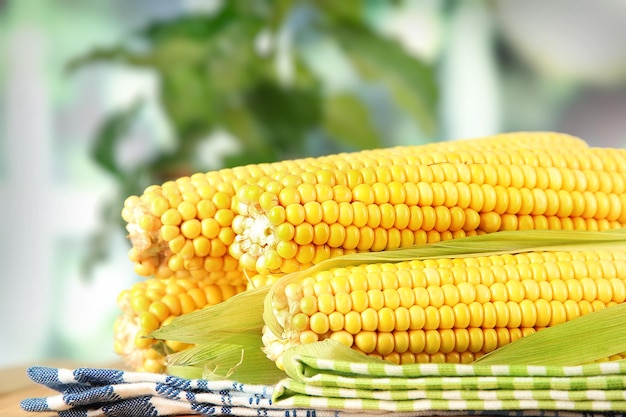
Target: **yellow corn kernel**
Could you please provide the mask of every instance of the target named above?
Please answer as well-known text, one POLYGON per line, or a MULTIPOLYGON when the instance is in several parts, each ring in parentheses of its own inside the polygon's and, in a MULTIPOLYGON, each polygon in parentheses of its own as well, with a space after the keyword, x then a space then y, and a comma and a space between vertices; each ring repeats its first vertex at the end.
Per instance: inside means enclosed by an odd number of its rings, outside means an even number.
MULTIPOLYGON (((488 149, 463 141, 447 145, 444 151, 439 147, 385 149, 351 154, 348 170, 344 154, 297 162, 303 174, 314 172, 322 162, 325 171, 336 178, 332 198, 321 202, 313 198, 314 187, 308 186, 309 201, 304 203, 298 190, 317 178, 311 174, 291 188, 285 180, 271 191, 265 189, 264 193, 274 192, 279 205, 271 207, 272 213, 259 209, 261 202, 253 200, 240 206, 240 211, 235 218, 233 231, 237 236, 229 252, 247 268, 254 268, 261 273, 284 273, 294 270, 294 258, 302 269, 331 257, 330 253, 308 248, 320 256, 296 258, 297 248, 309 245, 359 251, 383 251, 405 246, 506 230, 553 229, 601 230, 626 226, 626 203, 619 193, 626 181, 626 150, 579 147, 554 147, 564 137, 538 134, 538 146, 509 142, 510 147, 496 145, 488 149), (269 251, 277 253, 281 259, 273 258, 271 268, 262 254, 269 251), (307 216, 306 204, 312 204, 311 213, 307 216), (275 216, 281 207, 286 216, 275 216), (299 196, 294 199, 280 198, 284 195, 299 196), (600 175, 604 178, 603 187, 600 191, 600 175)), ((525 135, 499 136, 501 140, 521 138, 525 135)), ((242 185, 243 194, 247 186, 255 190, 259 184, 242 185)))
POLYGON ((379 263, 335 268, 292 280, 285 285, 275 288, 274 316, 288 338, 283 340, 265 327, 264 341, 283 346, 279 351, 266 344, 265 351, 269 358, 280 364, 280 354, 288 347, 311 340, 335 339, 361 352, 396 363, 413 363, 423 361, 446 361, 464 363, 541 329, 562 323, 624 300, 626 250, 582 250, 578 251, 542 251, 514 254, 388 263, 379 263), (595 276, 589 278, 588 269, 579 265, 593 265, 602 262, 603 266, 595 276))
POLYGON ((165 356, 160 352, 169 353, 176 352, 189 348, 191 345, 174 341, 160 341, 150 338, 149 334, 167 324, 180 315, 223 301, 247 289, 244 285, 233 286, 229 284, 213 284, 213 278, 170 278, 166 279, 150 278, 144 281, 136 283, 128 290, 124 290, 118 295, 117 303, 121 312, 114 324, 114 351, 125 360, 128 366, 137 371, 164 372, 165 356), (213 293, 207 298, 206 293, 213 293))
POLYGON ((255 274, 249 278, 247 285, 247 289, 259 288, 267 285, 271 285, 279 279, 281 275, 277 275, 267 274, 269 275, 261 274, 255 274))
MULTIPOLYGON (((265 252, 281 253, 276 249, 279 239, 272 233, 282 220, 282 209, 295 205, 284 217, 295 227, 305 221, 313 227, 314 258, 302 256, 304 263, 321 261, 336 253, 327 248, 370 250, 382 250, 403 245, 450 238, 448 231, 457 231, 457 237, 476 231, 480 209, 494 203, 484 199, 493 194, 493 175, 504 178, 498 182, 513 182, 513 178, 531 176, 535 171, 518 169, 515 175, 490 167, 497 164, 497 159, 484 157, 495 153, 507 159, 501 165, 550 165, 558 170, 545 169, 527 182, 557 189, 561 183, 567 193, 587 191, 581 185, 583 181, 590 184, 589 193, 561 204, 571 205, 570 201, 587 205, 575 208, 591 227, 604 217, 619 224, 626 223, 626 214, 620 208, 626 201, 619 196, 626 183, 619 169, 623 164, 610 152, 599 154, 592 162, 584 158, 589 149, 583 141, 570 135, 545 132, 519 132, 469 140, 390 148, 231 168, 195 174, 147 187, 141 196, 128 196, 121 211, 132 247, 128 256, 141 276, 212 278, 214 283, 223 282, 227 275, 232 285, 241 285, 247 282, 243 269, 265 272, 286 272, 300 268, 297 259, 265 256, 257 266, 257 261, 265 252), (429 209, 422 229, 417 218, 407 218, 407 208, 421 207, 425 200, 416 202, 415 183, 429 184, 436 183, 432 200, 441 204, 439 219, 429 209), (473 179, 468 164, 487 164, 474 175, 488 188, 472 190, 471 199, 483 199, 481 203, 470 202, 467 183, 473 179), (339 219, 348 226, 328 230, 316 226, 322 222, 333 226, 339 219), (387 203, 383 213, 372 213, 372 206, 380 206, 387 203), (465 224, 459 211, 451 211, 456 205, 465 210, 465 224), (509 154, 512 149, 526 149, 525 153, 509 154), (550 149, 549 157, 536 151, 550 149), (413 234, 390 231, 387 226, 413 234), (251 221, 240 221, 239 216, 248 217, 251 221), (596 209, 591 205, 595 198, 598 202, 596 209), (365 218, 364 204, 368 209, 365 218), (577 173, 586 170, 582 176, 577 173)), ((533 211, 547 210, 562 219, 554 194, 547 204, 537 205, 533 211)), ((309 231, 299 234, 299 241, 310 241, 309 231)), ((510 185, 518 189, 525 184, 510 185)))

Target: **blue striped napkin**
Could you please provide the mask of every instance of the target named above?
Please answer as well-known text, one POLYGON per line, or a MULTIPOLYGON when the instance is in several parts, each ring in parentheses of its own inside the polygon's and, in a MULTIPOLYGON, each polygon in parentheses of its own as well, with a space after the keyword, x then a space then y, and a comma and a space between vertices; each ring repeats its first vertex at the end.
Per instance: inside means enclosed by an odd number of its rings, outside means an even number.
POLYGON ((161 374, 130 372, 114 369, 86 368, 67 369, 35 366, 26 371, 31 380, 59 393, 45 398, 28 398, 21 401, 21 408, 26 411, 56 413, 61 417, 153 417, 183 415, 215 416, 320 417, 340 417, 357 415, 361 417, 458 416, 524 416, 567 417, 611 417, 624 416, 624 412, 590 412, 547 410, 430 410, 403 412, 381 409, 371 411, 351 409, 313 408, 295 405, 288 396, 284 397, 285 382, 289 386, 289 378, 276 386, 268 385, 252 385, 231 381, 192 380, 161 374), (274 402, 273 398, 281 391, 281 399, 274 402))

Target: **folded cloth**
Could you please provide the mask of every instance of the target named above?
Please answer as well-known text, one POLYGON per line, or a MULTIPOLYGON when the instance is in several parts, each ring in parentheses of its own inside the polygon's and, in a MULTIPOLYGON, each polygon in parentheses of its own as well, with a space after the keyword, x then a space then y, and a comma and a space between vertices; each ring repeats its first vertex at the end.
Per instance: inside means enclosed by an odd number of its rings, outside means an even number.
POLYGON ((273 391, 274 401, 282 405, 309 408, 371 411, 380 410, 407 412, 457 410, 474 411, 483 414, 499 414, 508 411, 515 415, 550 415, 550 413, 580 415, 626 415, 626 361, 615 361, 573 366, 494 365, 440 363, 395 365, 360 354, 330 341, 323 344, 298 346, 285 352, 284 363, 289 377, 280 381, 273 391))
MULTIPOLYGON (((131 372, 114 369, 87 368, 65 369, 35 366, 28 369, 27 374, 31 380, 61 393, 45 398, 28 398, 21 401, 21 408, 27 411, 38 412, 55 412, 64 417, 126 416, 141 417, 165 416, 181 414, 195 415, 282 416, 299 414, 306 415, 308 410, 287 410, 274 406, 271 397, 274 386, 248 385, 232 381, 190 380, 162 374, 131 372)), ((335 414, 329 412, 320 416, 335 414)))
MULTIPOLYGON (((572 369, 573 375, 557 377, 542 374, 539 367, 533 368, 535 375, 530 377, 514 376, 502 367, 493 369, 490 376, 464 366, 430 365, 420 366, 422 374, 416 378, 409 372, 402 375, 394 365, 386 369, 373 366, 367 369, 358 364, 337 360, 316 360, 303 356, 295 358, 301 373, 297 379, 287 378, 276 385, 250 385, 232 381, 191 380, 160 374, 130 372, 114 369, 87 368, 67 369, 34 366, 28 369, 27 374, 35 382, 59 392, 49 397, 24 399, 21 403, 22 410, 34 412, 55 412, 61 417, 153 417, 179 415, 220 416, 224 415, 247 416, 315 417, 372 416, 399 417, 418 416, 479 416, 611 417, 625 415, 626 408, 612 409, 618 402, 623 403, 623 377, 616 370, 624 371, 625 365, 597 366, 603 375, 585 374, 590 368, 572 369), (537 400, 532 393, 543 387, 563 387, 571 396, 537 400), (579 400, 591 405, 584 410, 577 407, 579 400), (516 398, 504 399, 499 396, 516 398)), ((560 390, 548 390, 556 394, 560 390)))
MULTIPOLYGON (((55 412, 61 417, 154 417, 180 415, 219 416, 240 416, 293 417, 301 416, 314 417, 339 417, 357 414, 352 410, 347 413, 341 410, 304 408, 295 406, 284 407, 271 400, 275 386, 267 385, 252 385, 231 381, 192 380, 161 374, 122 371, 117 369, 85 368, 69 369, 34 366, 27 370, 28 377, 35 382, 61 393, 43 398, 28 398, 21 401, 21 409, 31 412, 55 412)), ((359 417, 380 416, 380 412, 358 412, 359 417)), ((409 414, 413 416, 432 416, 430 412, 409 414)), ((459 412, 440 413, 440 415, 459 415, 459 412)), ((401 413, 403 417, 408 415, 401 413)))

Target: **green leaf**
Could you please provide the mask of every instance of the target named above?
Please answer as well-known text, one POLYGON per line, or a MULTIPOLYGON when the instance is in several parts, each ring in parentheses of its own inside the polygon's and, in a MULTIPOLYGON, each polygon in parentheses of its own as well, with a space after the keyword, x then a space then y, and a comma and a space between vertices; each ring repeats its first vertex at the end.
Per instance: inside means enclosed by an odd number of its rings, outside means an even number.
POLYGON ((182 142, 187 140, 196 141, 210 133, 214 126, 215 120, 213 89, 213 81, 206 76, 206 71, 200 65, 194 66, 173 66, 161 74, 161 82, 160 99, 167 114, 177 133, 178 139, 182 142))
POLYGON ((234 154, 224 155, 223 162, 224 167, 231 167, 270 162, 274 162, 280 158, 279 154, 273 146, 267 146, 267 140, 263 128, 247 106, 228 106, 220 109, 219 120, 219 125, 236 137, 242 146, 242 150, 234 154))
POLYGON ((191 39, 177 38, 163 40, 154 46, 152 50, 152 54, 154 58, 155 69, 163 75, 171 71, 177 71, 181 68, 188 68, 206 64, 208 52, 207 44, 191 39))
POLYGON ((223 161, 224 167, 235 167, 253 164, 268 163, 274 162, 281 159, 276 151, 270 147, 263 147, 259 148, 247 148, 243 151, 239 153, 224 156, 223 161))
POLYGON ((333 95, 324 101, 324 112, 322 125, 326 132, 345 144, 357 149, 371 149, 378 148, 382 146, 381 138, 372 123, 368 108, 355 95, 347 93, 333 95))
POLYGON ((79 69, 84 66, 100 62, 118 62, 137 67, 151 67, 155 64, 152 56, 148 53, 134 52, 122 45, 117 46, 96 48, 84 54, 71 59, 66 66, 66 71, 71 73, 79 69))
POLYGON ((239 139, 241 143, 246 149, 250 149, 262 147, 263 143, 262 133, 259 131, 260 127, 250 109, 245 106, 237 105, 232 105, 228 106, 224 106, 220 109, 219 118, 219 125, 226 130, 239 139))
POLYGON ((325 18, 338 21, 339 22, 362 22, 364 17, 364 1, 362 0, 339 1, 333 0, 314 0, 315 7, 316 5, 324 15, 325 18))
POLYGON ((533 334, 519 339, 512 343, 505 345, 475 361, 474 364, 487 365, 507 364, 570 366, 593 362, 626 351, 626 304, 618 304, 539 331, 533 334))
POLYGON ((185 16, 163 21, 152 22, 133 34, 122 44, 110 47, 96 48, 85 54, 75 58, 69 62, 68 67, 71 71, 87 64, 103 61, 116 61, 134 66, 149 67, 162 70, 169 66, 183 64, 190 61, 189 57, 206 58, 206 52, 201 50, 215 37, 234 22, 240 23, 251 19, 245 16, 237 16, 230 7, 223 7, 215 16, 193 15, 185 16), (142 44, 141 49, 133 50, 133 45, 138 42, 142 44))
POLYGON ((91 156, 99 166, 120 179, 124 179, 126 174, 118 164, 116 153, 118 144, 125 139, 142 106, 142 101, 137 101, 129 107, 115 112, 106 118, 97 131, 93 147, 91 150, 91 156))
POLYGON ((284 87, 270 81, 258 83, 246 96, 246 105, 255 117, 265 138, 265 146, 272 147, 281 153, 281 159, 286 159, 303 153, 305 136, 310 130, 319 125, 321 118, 321 103, 320 92, 318 88, 297 86, 293 87, 284 87))
POLYGON ((343 48, 344 52, 365 79, 380 83, 387 87, 397 105, 404 109, 420 126, 425 133, 431 135, 435 133, 437 126, 437 86, 435 73, 432 67, 407 54, 397 42, 379 36, 368 29, 357 25, 337 25, 329 27, 329 32, 343 48))
MULTIPOLYGON (((293 0, 272 0, 271 5, 267 8, 268 12, 268 16, 264 19, 268 25, 271 30, 276 31, 280 29, 280 28, 288 18, 291 11, 293 10, 295 1, 293 0)), ((244 3, 255 3, 244 0, 244 3)))
POLYGON ((241 19, 224 30, 208 44, 205 60, 205 64, 207 72, 206 76, 214 80, 219 80, 215 84, 214 90, 217 95, 213 98, 219 106, 225 106, 241 100, 241 96, 259 83, 272 76, 275 71, 273 59, 269 56, 260 56, 255 49, 255 38, 263 28, 258 23, 249 19, 241 19))
POLYGON ((143 28, 138 32, 138 36, 154 43, 157 43, 174 38, 179 38, 202 41, 212 38, 225 27, 237 20, 238 16, 234 12, 227 2, 215 15, 192 14, 163 21, 152 22, 143 28))

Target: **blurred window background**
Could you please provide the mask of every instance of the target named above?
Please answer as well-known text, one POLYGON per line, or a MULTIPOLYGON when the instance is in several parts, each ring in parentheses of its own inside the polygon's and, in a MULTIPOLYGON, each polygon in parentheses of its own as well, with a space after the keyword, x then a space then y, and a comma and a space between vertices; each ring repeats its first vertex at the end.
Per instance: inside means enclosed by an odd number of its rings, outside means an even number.
POLYGON ((0 223, 0 367, 62 358, 98 364, 114 361, 112 324, 118 312, 115 302, 118 293, 138 280, 126 255, 129 247, 120 217, 122 200, 150 185, 193 172, 244 164, 378 147, 460 139, 514 130, 555 130, 578 135, 594 146, 626 146, 626 3, 618 0, 403 1, 349 0, 256 1, 178 0, 0 0, 0 223))

